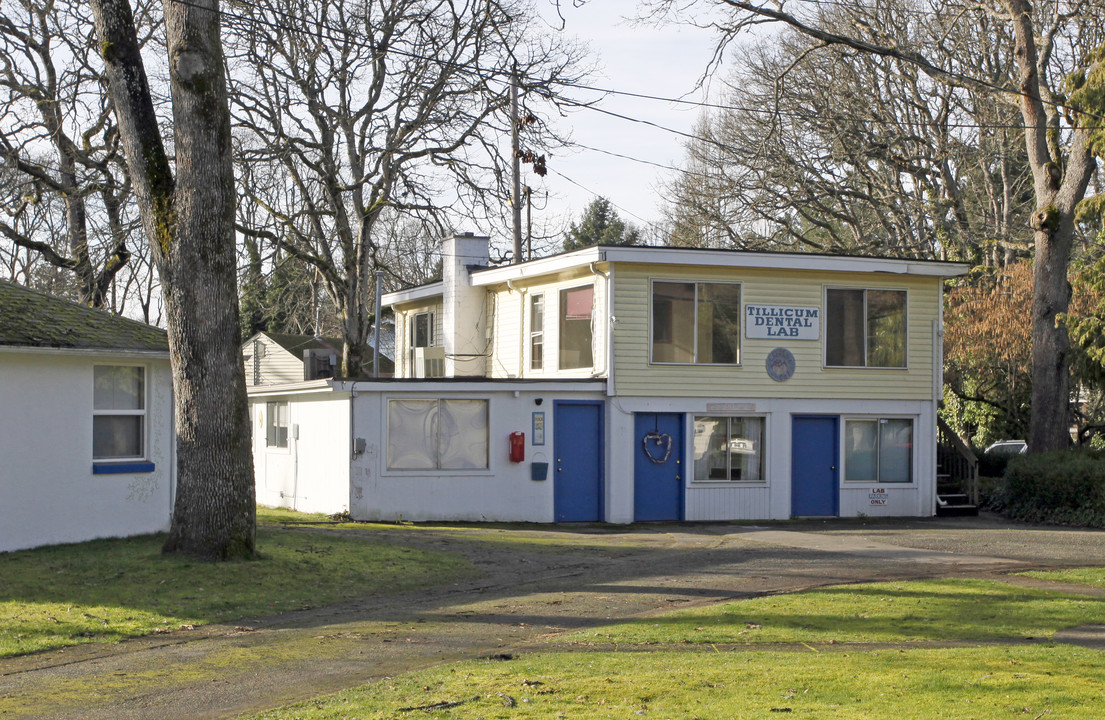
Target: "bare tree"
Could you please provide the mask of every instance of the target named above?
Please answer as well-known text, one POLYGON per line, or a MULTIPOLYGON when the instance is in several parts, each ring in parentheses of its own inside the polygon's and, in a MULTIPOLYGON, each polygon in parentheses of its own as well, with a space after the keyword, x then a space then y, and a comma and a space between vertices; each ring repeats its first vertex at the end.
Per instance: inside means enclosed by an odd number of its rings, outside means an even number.
MULTIPOLYGON (((1014 107, 992 102, 992 95, 931 80, 910 63, 825 44, 796 33, 782 33, 742 47, 736 71, 725 81, 727 103, 700 121, 697 140, 688 145, 687 171, 667 189, 677 243, 794 249, 999 262, 1028 245, 1011 227, 1031 212, 1027 189, 1031 181, 1023 152, 1011 137, 1020 121, 1014 107)), ((899 45, 929 47, 940 21, 908 11, 898 2, 871 7, 872 22, 899 45)), ((985 33, 971 45, 979 61, 998 67, 1013 62, 994 49, 1001 46, 985 33)), ((849 11, 835 5, 822 13, 822 26, 841 29, 854 27, 849 11)), ((962 28, 944 27, 938 35, 946 41, 962 28)))
MULTIPOLYGON (((778 5, 740 0, 703 0, 689 4, 691 12, 705 9, 717 13, 707 24, 722 31, 719 53, 741 33, 765 23, 776 22, 815 41, 914 67, 938 84, 989 91, 995 102, 1012 102, 1020 112, 1025 153, 1032 179, 1035 206, 1030 222, 1034 254, 1032 413, 1028 445, 1034 453, 1069 446, 1069 338, 1060 317, 1068 310, 1070 293, 1067 277, 1076 233, 1076 211, 1096 170, 1105 110, 1101 90, 1105 83, 1102 48, 1105 37, 1102 6, 1088 0, 1054 0, 1033 6, 1026 0, 1001 0, 968 7, 942 3, 904 5, 911 13, 925 13, 944 24, 966 30, 949 36, 933 32, 928 48, 886 34, 888 29, 871 16, 869 4, 847 1, 830 5, 845 10, 853 23, 846 32, 824 22, 823 5, 791 12, 778 5), (967 43, 981 34, 980 29, 999 30, 997 37, 1006 39, 1001 55, 1013 61, 995 66, 979 62, 967 43)), ((676 12, 674 3, 663 0, 659 9, 676 12)))
MULTIPOLYGON (((384 3, 361 0, 262 0, 246 15, 229 23, 233 111, 245 163, 271 171, 252 173, 256 182, 245 185, 244 215, 253 219, 261 215, 247 206, 263 209, 265 218, 240 227, 316 270, 341 313, 344 341, 343 374, 353 377, 364 374, 371 320, 374 315, 373 272, 386 266, 390 213, 416 218, 419 225, 445 231, 459 212, 497 214, 505 196, 510 162, 503 139, 509 137, 508 104, 509 77, 515 67, 527 94, 549 96, 564 83, 579 80, 579 54, 573 48, 542 40, 524 5, 507 0, 453 3, 442 0, 396 0, 384 3)), ((526 123, 532 133, 541 123, 526 123)))
POLYGON ((165 27, 175 135, 176 177, 165 150, 137 39, 134 18, 127 0, 92 0, 95 24, 109 89, 142 220, 163 287, 174 387, 178 466, 178 484, 170 533, 163 550, 213 558, 247 557, 254 555, 256 514, 250 428, 239 347, 234 234, 235 198, 230 126, 217 0, 170 1, 165 4, 165 27))
MULTIPOLYGON (((128 213, 130 182, 122 159, 118 133, 109 107, 100 58, 96 52, 90 11, 87 4, 70 0, 4 0, 0 20, 0 166, 8 171, 1 202, 4 214, 0 219, 0 238, 37 254, 46 262, 73 274, 77 300, 95 307, 109 306, 108 289, 131 257, 133 224, 128 213), (55 198, 62 225, 42 222, 42 210, 55 211, 55 198)), ((141 43, 150 37, 152 23, 144 20, 141 43)))

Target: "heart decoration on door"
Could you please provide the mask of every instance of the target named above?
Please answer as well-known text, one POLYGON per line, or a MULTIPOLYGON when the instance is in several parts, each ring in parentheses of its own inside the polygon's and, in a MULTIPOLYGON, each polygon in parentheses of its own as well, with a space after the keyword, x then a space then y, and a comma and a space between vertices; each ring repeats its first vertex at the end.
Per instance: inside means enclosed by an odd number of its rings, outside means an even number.
POLYGON ((645 454, 653 463, 660 464, 664 463, 669 459, 672 449, 673 441, 671 435, 667 433, 662 433, 654 430, 646 433, 643 438, 643 445, 645 454), (653 449, 662 454, 654 454, 653 449))

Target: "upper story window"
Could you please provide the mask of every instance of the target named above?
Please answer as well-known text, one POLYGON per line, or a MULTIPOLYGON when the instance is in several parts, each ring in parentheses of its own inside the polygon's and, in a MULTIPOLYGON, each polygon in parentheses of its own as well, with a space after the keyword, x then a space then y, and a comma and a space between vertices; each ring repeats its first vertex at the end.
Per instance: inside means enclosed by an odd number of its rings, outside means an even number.
POLYGON ((845 423, 845 480, 851 482, 888 483, 912 483, 913 420, 909 419, 889 418, 872 418, 868 419, 848 419, 845 423))
POLYGON ((266 415, 266 447, 288 448, 288 402, 267 402, 266 415))
POLYGON ((146 454, 146 403, 145 368, 141 366, 117 366, 99 365, 94 367, 93 432, 93 460, 127 460, 144 459, 146 454))
POLYGON ((887 290, 828 288, 826 292, 825 365, 832 367, 906 368, 907 312, 907 295, 905 290, 887 290))
POLYGON ((435 347, 434 329, 435 319, 435 312, 422 312, 409 316, 408 322, 409 328, 408 361, 408 375, 412 377, 420 374, 414 372, 418 359, 416 349, 421 348, 435 347))
POLYGON ((544 293, 539 293, 531 296, 530 303, 530 336, 529 340, 530 356, 530 369, 538 371, 543 370, 544 316, 544 293))
POLYGON ((594 297, 594 285, 560 290, 559 297, 559 369, 563 370, 593 367, 593 343, 592 316, 594 297))
POLYGON ((655 363, 740 364, 741 306, 741 287, 738 283, 653 281, 652 286, 652 327, 651 360, 655 363))

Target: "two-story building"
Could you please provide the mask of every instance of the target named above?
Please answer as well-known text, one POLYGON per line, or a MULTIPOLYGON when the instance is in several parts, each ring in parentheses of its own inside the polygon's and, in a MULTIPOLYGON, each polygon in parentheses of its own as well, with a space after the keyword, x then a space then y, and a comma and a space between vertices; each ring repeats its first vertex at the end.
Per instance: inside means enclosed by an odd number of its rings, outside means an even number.
POLYGON ((268 404, 340 395, 348 406, 349 510, 355 519, 581 521, 777 519, 798 516, 929 516, 936 507, 936 409, 941 393, 942 288, 944 279, 967 272, 964 264, 911 260, 650 247, 594 247, 514 265, 490 267, 486 238, 464 235, 443 242, 443 281, 384 295, 395 314, 395 380, 307 385, 269 389, 268 404))

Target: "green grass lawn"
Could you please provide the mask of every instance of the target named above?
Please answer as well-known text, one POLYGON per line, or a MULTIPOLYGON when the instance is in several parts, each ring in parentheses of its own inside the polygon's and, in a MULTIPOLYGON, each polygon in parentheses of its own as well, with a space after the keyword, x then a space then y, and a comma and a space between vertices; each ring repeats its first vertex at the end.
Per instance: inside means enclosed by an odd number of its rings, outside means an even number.
POLYGON ((159 554, 164 535, 97 541, 0 554, 0 657, 90 642, 110 641, 179 628, 324 605, 376 594, 399 592, 448 583, 474 575, 475 569, 459 555, 423 550, 333 533, 317 533, 284 527, 280 524, 314 518, 263 509, 259 513, 258 544, 260 559, 251 561, 212 563, 159 554))
POLYGON ((1101 716, 1100 689, 1105 681, 1105 653, 1064 646, 1032 647, 825 653, 735 652, 574 653, 525 655, 511 662, 471 661, 409 675, 254 716, 254 720, 322 720, 418 717, 522 720, 556 718, 663 718, 743 719, 778 717, 853 719, 976 720, 1017 717, 1097 720, 1101 716))
POLYGON ((1097 587, 1105 587, 1105 568, 1093 567, 1091 568, 1078 568, 1050 571, 1033 571, 1021 573, 1026 576, 1061 582, 1081 584, 1097 587))
POLYGON ((611 643, 684 643, 848 642, 899 642, 954 639, 978 640, 1009 637, 1051 637, 1059 628, 1105 622, 1105 599, 1018 587, 995 581, 948 579, 942 580, 837 586, 788 595, 772 596, 689 609, 631 622, 572 634, 566 640, 611 643))
POLYGON ((841 586, 688 609, 632 622, 559 636, 552 650, 522 655, 511 661, 477 661, 458 663, 381 682, 255 716, 255 720, 419 717, 476 718, 767 718, 781 712, 804 718, 957 718, 1054 717, 1095 719, 1100 717, 1100 689, 1105 681, 1105 652, 1045 642, 1009 644, 1000 641, 1048 638, 1065 626, 1105 622, 1105 604, 1097 598, 1022 588, 993 581, 949 579, 841 586), (969 643, 966 647, 938 648, 911 645, 926 640, 969 643), (757 649, 755 643, 792 642, 787 650, 757 649), (616 644, 618 652, 587 650, 593 643, 616 644), (734 650, 729 643, 750 645, 734 650))

